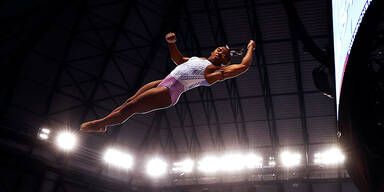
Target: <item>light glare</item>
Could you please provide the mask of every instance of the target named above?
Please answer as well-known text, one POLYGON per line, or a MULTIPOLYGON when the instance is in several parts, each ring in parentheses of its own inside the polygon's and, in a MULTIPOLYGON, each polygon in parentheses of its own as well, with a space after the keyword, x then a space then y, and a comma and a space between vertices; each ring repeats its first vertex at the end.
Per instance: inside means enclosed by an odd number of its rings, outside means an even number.
POLYGON ((43 133, 40 133, 39 135, 40 139, 44 140, 48 139, 48 135, 43 133))
POLYGON ((107 163, 116 167, 117 167, 128 170, 132 168, 133 163, 133 159, 132 156, 126 153, 120 151, 116 149, 110 148, 106 150, 106 151, 104 154, 104 159, 107 163))
POLYGON ((77 144, 77 140, 76 136, 73 133, 66 131, 59 133, 56 140, 56 143, 58 147, 66 151, 72 150, 76 145, 77 144))
POLYGON ((250 153, 250 154, 245 155, 244 158, 244 166, 249 169, 260 168, 262 168, 263 163, 263 159, 259 156, 255 154, 250 153))
POLYGON ((286 167, 293 167, 299 165, 301 160, 301 155, 298 153, 294 153, 287 151, 283 151, 285 152, 282 152, 280 157, 281 157, 282 164, 286 167))
POLYGON ((314 162, 315 164, 334 165, 343 163, 345 159, 345 157, 339 148, 332 148, 328 150, 321 153, 317 153, 313 156, 315 156, 314 162))
POLYGON ((218 163, 220 164, 220 170, 229 172, 238 171, 244 169, 244 157, 240 154, 227 154, 222 157, 218 163))
POLYGON ((275 167, 276 165, 276 163, 275 158, 271 156, 270 158, 269 156, 269 160, 268 165, 271 167, 275 167))
POLYGON ((175 172, 189 173, 193 171, 194 166, 194 162, 190 159, 186 159, 184 160, 179 162, 175 162, 173 165, 175 166, 171 169, 175 172))
POLYGON ((198 162, 198 170, 202 172, 211 173, 217 172, 220 168, 221 167, 220 163, 219 158, 218 158, 214 156, 206 156, 198 162))
POLYGON ((234 153, 230 153, 220 157, 212 156, 207 156, 202 159, 198 162, 198 170, 202 172, 211 173, 217 172, 218 171, 229 172, 233 172, 240 171, 246 169, 262 168, 263 159, 259 156, 255 154, 251 153, 247 154, 234 153))
POLYGON ((50 130, 46 128, 42 128, 41 131, 42 132, 46 134, 49 134, 50 132, 50 130))
POLYGON ((159 158, 153 158, 148 162, 146 170, 149 175, 153 177, 158 177, 166 173, 167 169, 167 163, 163 160, 159 158))

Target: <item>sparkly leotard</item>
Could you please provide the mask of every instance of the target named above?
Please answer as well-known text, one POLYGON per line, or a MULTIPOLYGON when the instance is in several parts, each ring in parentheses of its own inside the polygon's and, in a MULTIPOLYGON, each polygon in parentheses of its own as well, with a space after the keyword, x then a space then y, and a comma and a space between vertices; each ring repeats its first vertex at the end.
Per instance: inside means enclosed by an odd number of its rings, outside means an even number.
POLYGON ((191 57, 189 60, 177 66, 157 87, 167 87, 169 91, 172 102, 172 106, 176 104, 181 94, 186 91, 194 88, 200 86, 211 86, 206 80, 204 74, 206 67, 212 64, 210 61, 206 60, 196 57, 191 57))

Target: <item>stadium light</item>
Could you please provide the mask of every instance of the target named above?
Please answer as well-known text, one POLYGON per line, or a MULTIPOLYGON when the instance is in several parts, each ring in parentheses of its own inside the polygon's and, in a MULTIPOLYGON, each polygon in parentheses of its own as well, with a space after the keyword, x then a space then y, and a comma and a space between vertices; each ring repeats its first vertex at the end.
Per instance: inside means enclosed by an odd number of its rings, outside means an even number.
POLYGON ((59 133, 56 139, 56 143, 58 147, 65 151, 69 151, 74 149, 74 148, 77 144, 77 139, 76 135, 68 131, 64 131, 59 133))
POLYGON ((275 167, 276 166, 276 162, 274 157, 269 157, 269 160, 268 165, 271 167, 275 167))
POLYGON ((201 159, 198 163, 198 170, 202 172, 209 173, 214 173, 219 171, 228 172, 232 172, 241 171, 245 169, 249 169, 260 168, 262 167, 263 159, 259 156, 255 154, 251 153, 247 154, 233 153, 229 153, 220 157, 214 156, 207 156, 201 159))
POLYGON ((159 158, 154 158, 150 160, 149 160, 147 164, 146 170, 148 175, 152 176, 153 177, 158 177, 165 174, 167 170, 167 163, 163 160, 159 158))
POLYGON ((42 133, 49 134, 50 132, 50 130, 46 128, 42 128, 41 131, 42 133))
POLYGON ((209 173, 213 173, 219 171, 221 166, 220 159, 218 157, 212 156, 207 156, 203 158, 198 162, 198 170, 202 172, 209 173))
POLYGON ((344 162, 345 158, 344 154, 342 152, 339 148, 334 147, 320 153, 317 153, 313 156, 315 157, 314 162, 315 164, 332 165, 340 164, 344 162))
POLYGON ((262 168, 263 162, 263 158, 255 154, 251 153, 250 153, 244 156, 244 166, 249 169, 260 168, 262 168))
POLYGON ((109 164, 116 167, 127 170, 131 169, 133 164, 133 160, 132 156, 128 154, 113 148, 110 148, 106 150, 104 154, 104 161, 109 164))
POLYGON ((46 128, 41 128, 38 134, 39 138, 42 140, 47 140, 49 138, 50 130, 46 128))
POLYGON ((288 167, 293 167, 299 165, 301 160, 301 155, 298 153, 293 153, 289 151, 283 151, 280 156, 283 166, 288 167))
POLYGON ((184 173, 189 173, 193 171, 194 166, 194 162, 190 159, 185 159, 185 160, 178 162, 173 163, 173 167, 174 166, 171 171, 184 173))
POLYGON ((244 169, 244 156, 240 154, 235 154, 227 154, 221 157, 223 158, 219 159, 218 158, 219 162, 217 162, 220 166, 220 170, 223 171, 230 172, 239 171, 244 169))
POLYGON ((46 140, 50 137, 48 135, 44 133, 40 133, 39 136, 39 138, 43 140, 46 140))

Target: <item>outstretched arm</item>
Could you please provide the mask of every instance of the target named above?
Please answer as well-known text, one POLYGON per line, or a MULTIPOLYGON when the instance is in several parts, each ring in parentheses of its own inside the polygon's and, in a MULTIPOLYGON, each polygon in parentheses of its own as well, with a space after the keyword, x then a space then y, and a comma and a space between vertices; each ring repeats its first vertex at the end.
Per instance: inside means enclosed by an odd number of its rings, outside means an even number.
POLYGON ((183 63, 189 60, 189 58, 187 57, 185 57, 181 54, 176 45, 176 35, 174 33, 170 32, 165 36, 167 43, 168 41, 168 46, 171 57, 175 64, 178 65, 183 63))
POLYGON ((206 79, 208 83, 213 83, 217 81, 223 80, 235 77, 247 71, 250 66, 252 62, 252 53, 256 45, 254 41, 252 40, 251 40, 248 45, 248 49, 246 54, 242 60, 243 61, 239 64, 234 64, 222 67, 209 66, 209 68, 207 68, 207 72, 206 79))

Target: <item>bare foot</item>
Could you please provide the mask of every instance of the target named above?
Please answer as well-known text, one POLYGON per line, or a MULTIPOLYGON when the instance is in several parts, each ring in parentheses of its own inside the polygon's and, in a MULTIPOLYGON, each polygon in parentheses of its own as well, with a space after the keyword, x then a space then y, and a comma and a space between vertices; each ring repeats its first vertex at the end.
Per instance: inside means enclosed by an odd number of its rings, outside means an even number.
POLYGON ((91 121, 83 123, 82 123, 80 127, 80 131, 85 132, 106 132, 106 126, 100 126, 98 122, 96 121, 91 121))

